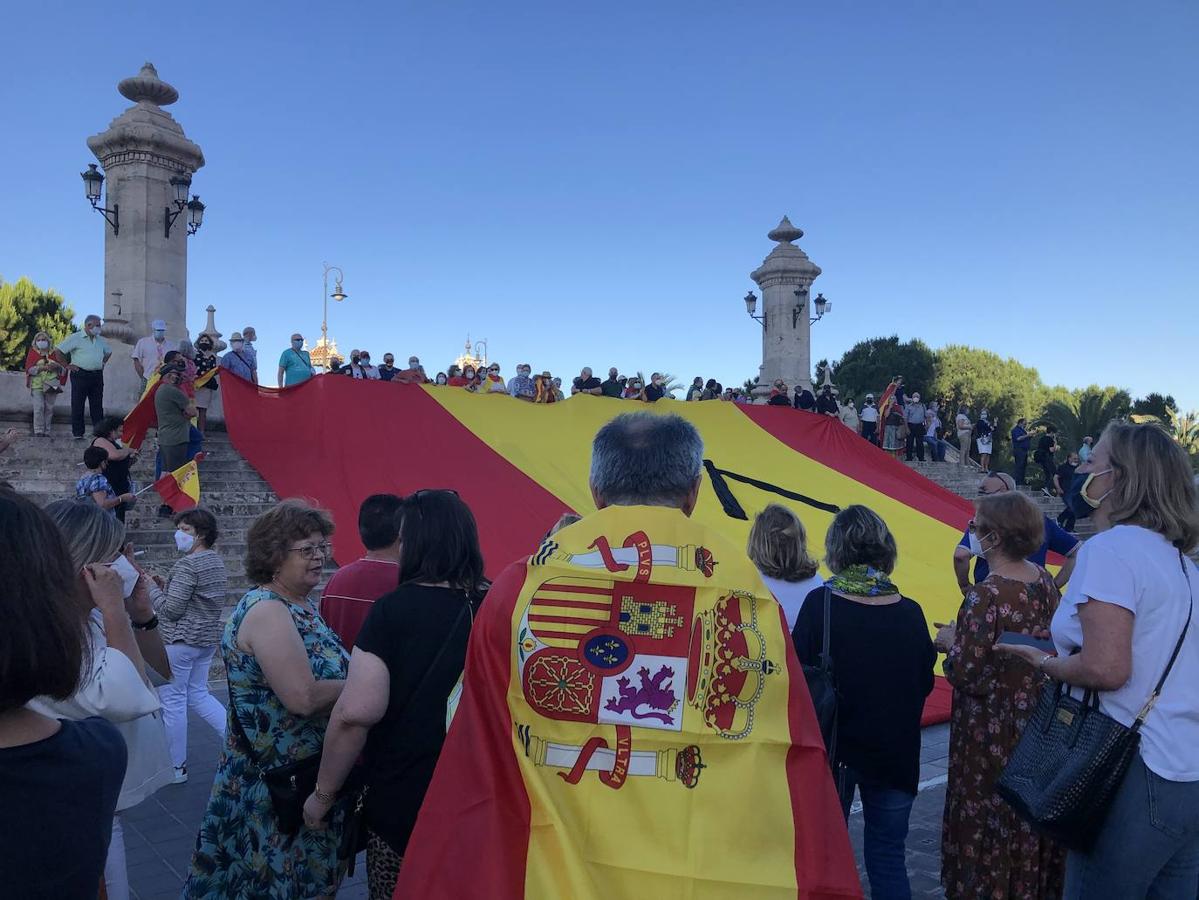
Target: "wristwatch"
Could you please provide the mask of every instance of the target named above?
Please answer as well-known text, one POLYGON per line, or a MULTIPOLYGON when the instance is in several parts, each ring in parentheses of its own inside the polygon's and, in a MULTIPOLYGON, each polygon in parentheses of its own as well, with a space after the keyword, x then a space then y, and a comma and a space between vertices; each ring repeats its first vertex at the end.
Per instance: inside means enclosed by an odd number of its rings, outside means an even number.
POLYGON ((156 614, 147 621, 143 623, 131 622, 132 629, 143 631, 148 631, 156 629, 159 624, 159 620, 156 614))

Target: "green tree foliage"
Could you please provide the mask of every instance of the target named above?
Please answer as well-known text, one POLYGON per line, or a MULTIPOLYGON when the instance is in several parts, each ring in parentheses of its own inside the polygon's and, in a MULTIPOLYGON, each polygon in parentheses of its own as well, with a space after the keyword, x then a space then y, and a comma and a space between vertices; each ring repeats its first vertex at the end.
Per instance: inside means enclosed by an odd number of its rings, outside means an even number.
MULTIPOLYGON (((934 376, 935 361, 933 351, 923 342, 917 339, 901 343, 897 335, 861 341, 848 350, 840 359, 833 363, 834 380, 842 396, 863 397, 867 391, 879 395, 896 375, 902 375, 907 388, 927 393, 934 376)), ((822 376, 822 370, 818 367, 818 378, 822 376)))
POLYGON ((992 352, 963 345, 950 345, 935 352, 935 373, 929 397, 940 398, 945 405, 944 422, 952 417, 961 405, 965 405, 972 420, 977 421, 980 412, 985 409, 995 430, 992 466, 1003 466, 1010 457, 1009 433, 1018 418, 1025 417, 1031 420, 1040 409, 1038 403, 1043 386, 1037 371, 1010 358, 1005 359, 992 352))
POLYGON ((1153 392, 1144 397, 1134 401, 1131 411, 1134 415, 1145 416, 1150 416, 1164 423, 1168 422, 1170 413, 1178 413, 1178 406, 1172 395, 1163 395, 1159 393, 1153 392))
POLYGON ((1053 423, 1059 430, 1059 442, 1067 451, 1077 450, 1085 436, 1091 436, 1097 441, 1105 426, 1111 421, 1127 417, 1131 407, 1131 399, 1127 391, 1109 386, 1102 388, 1095 384, 1074 392, 1069 402, 1051 401, 1042 412, 1040 421, 1053 423))
POLYGON ((0 367, 6 370, 21 370, 35 334, 39 331, 46 331, 56 343, 73 331, 73 310, 66 306, 62 296, 53 291, 39 289, 25 276, 13 283, 7 283, 0 279, 0 367))

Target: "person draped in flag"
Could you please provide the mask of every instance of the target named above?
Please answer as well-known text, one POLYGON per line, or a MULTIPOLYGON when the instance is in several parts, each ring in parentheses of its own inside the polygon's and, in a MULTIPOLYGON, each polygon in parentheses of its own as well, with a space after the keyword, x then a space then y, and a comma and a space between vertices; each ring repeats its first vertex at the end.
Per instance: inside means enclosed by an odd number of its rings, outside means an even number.
POLYGON ((533 556, 506 567, 482 603, 468 649, 461 698, 403 860, 394 898, 463 898, 802 897, 829 900, 863 896, 818 726, 781 610, 743 550, 691 518, 702 488, 703 444, 696 429, 680 416, 635 413, 618 416, 600 429, 593 443, 590 488, 597 511, 547 537, 533 556))
POLYGON ((902 376, 896 375, 884 391, 877 405, 880 421, 884 420, 894 404, 899 403, 902 407, 902 376))

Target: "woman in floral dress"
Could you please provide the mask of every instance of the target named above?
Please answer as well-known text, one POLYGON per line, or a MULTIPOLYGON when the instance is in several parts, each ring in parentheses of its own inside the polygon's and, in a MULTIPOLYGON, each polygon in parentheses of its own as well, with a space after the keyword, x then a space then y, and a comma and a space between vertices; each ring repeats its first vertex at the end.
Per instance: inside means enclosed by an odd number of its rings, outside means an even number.
POLYGON ((1050 840, 1040 837, 993 790, 1036 705, 1043 680, 1033 668, 992 649, 1005 630, 1029 634, 1047 628, 1060 597, 1049 573, 1025 560, 1043 541, 1044 517, 1026 497, 1013 491, 980 499, 974 524, 991 574, 967 593, 955 625, 943 627, 937 637, 938 648, 948 650, 944 671, 954 690, 950 731, 948 781, 943 823, 941 883, 949 900, 1038 900, 1061 897, 1064 869, 1064 850, 1050 840))
POLYGON ((269 898, 273 900, 308 900, 334 896, 339 878, 337 858, 344 812, 332 814, 327 830, 300 829, 293 837, 281 834, 261 771, 319 754, 330 712, 343 687, 348 660, 338 638, 314 609, 307 595, 319 582, 333 527, 326 514, 293 499, 280 504, 254 521, 247 536, 246 574, 260 586, 244 595, 230 618, 222 642, 230 695, 228 734, 183 894, 187 898, 269 898))

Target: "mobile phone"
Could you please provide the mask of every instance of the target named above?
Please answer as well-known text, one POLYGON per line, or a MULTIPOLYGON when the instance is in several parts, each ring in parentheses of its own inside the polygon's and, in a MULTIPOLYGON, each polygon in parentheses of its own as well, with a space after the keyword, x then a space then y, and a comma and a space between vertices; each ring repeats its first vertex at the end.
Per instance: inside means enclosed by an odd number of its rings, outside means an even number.
POLYGON ((1005 631, 1000 635, 998 643, 1002 644, 1034 647, 1047 653, 1056 652, 1053 640, 1038 638, 1032 635, 1010 631, 1005 631))

